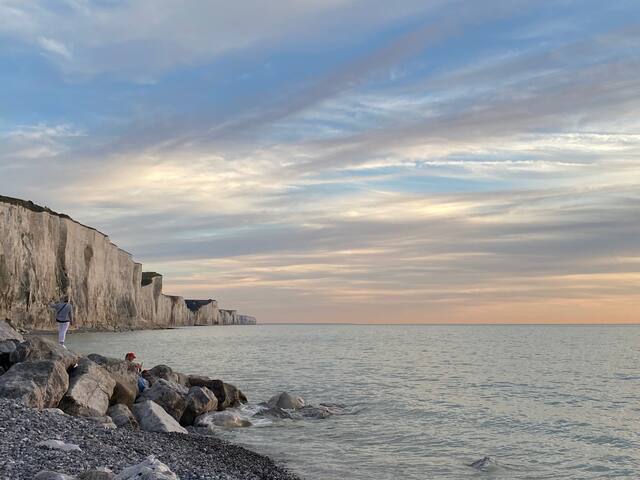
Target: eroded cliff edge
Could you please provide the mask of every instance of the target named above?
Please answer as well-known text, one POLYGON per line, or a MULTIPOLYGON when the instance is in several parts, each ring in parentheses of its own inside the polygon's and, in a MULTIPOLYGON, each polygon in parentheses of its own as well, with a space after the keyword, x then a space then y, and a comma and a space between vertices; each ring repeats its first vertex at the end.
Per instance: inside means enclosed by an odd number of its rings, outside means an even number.
POLYGON ((255 319, 232 310, 220 310, 215 300, 186 300, 182 297, 162 294, 162 276, 155 273, 143 273, 141 264, 133 261, 132 256, 112 243, 105 234, 77 222, 67 216, 23 200, 0 196, 0 319, 8 318, 14 326, 28 329, 53 329, 51 312, 46 303, 66 293, 71 296, 75 311, 76 327, 81 328, 113 330, 198 325, 235 324, 254 324, 255 319))

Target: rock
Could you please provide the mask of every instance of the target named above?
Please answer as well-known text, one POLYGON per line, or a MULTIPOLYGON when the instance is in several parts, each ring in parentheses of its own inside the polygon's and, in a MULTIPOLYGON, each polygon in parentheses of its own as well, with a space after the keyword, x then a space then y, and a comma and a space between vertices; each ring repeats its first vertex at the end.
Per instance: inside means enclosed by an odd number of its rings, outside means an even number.
POLYGON ((76 480, 77 477, 71 476, 64 474, 56 472, 46 470, 38 473, 34 478, 34 480, 76 480))
POLYGON ((271 407, 266 403, 262 403, 258 405, 263 409, 256 413, 256 416, 265 416, 273 418, 282 419, 289 419, 293 418, 291 414, 287 411, 279 407, 275 406, 271 407))
POLYGON ((85 417, 86 419, 96 423, 102 427, 108 429, 116 429, 117 427, 115 423, 113 421, 111 417, 107 416, 95 416, 91 417, 85 417))
POLYGON ((159 378, 152 386, 144 391, 140 397, 140 401, 150 400, 159 405, 176 420, 180 420, 186 408, 186 398, 188 394, 188 390, 184 387, 175 383, 159 378))
POLYGON ((247 398, 242 391, 241 392, 238 388, 231 384, 224 383, 225 399, 223 405, 223 409, 236 407, 241 405, 247 403, 247 398))
POLYGON ((69 385, 69 378, 63 364, 57 361, 42 360, 40 361, 27 361, 13 365, 4 375, 0 376, 0 396, 18 400, 28 406, 41 409, 56 407, 67 390, 69 385))
POLYGON ((484 472, 494 472, 498 470, 499 466, 498 462, 493 458, 488 455, 467 465, 470 467, 480 470, 484 472))
MULTIPOLYGON (((255 414, 258 416, 265 416, 273 418, 279 418, 298 419, 305 418, 324 419, 336 415, 345 415, 353 413, 343 405, 335 404, 321 404, 318 406, 306 405, 300 408, 294 409, 284 409, 275 405, 271 406, 267 403, 262 403, 258 405, 261 409, 255 414)), ((272 400, 276 398, 281 396, 274 396, 272 400)), ((288 403, 283 401, 283 405, 288 403)))
POLYGON ((199 416, 203 414, 217 409, 218 401, 214 394, 208 388, 195 386, 190 388, 186 400, 186 407, 180 421, 181 425, 192 425, 195 419, 199 416))
POLYGON ((21 342, 16 341, 18 340, 12 339, 8 339, 10 340, 4 340, 0 341, 0 353, 6 354, 7 353, 12 353, 21 342))
POLYGON ((211 378, 200 375, 189 375, 188 384, 193 387, 206 387, 211 390, 218 400, 218 410, 223 410, 226 408, 236 407, 243 403, 247 403, 247 397, 239 390, 234 386, 229 383, 225 383, 221 380, 212 380, 211 378))
POLYGON ((112 419, 113 423, 118 427, 129 426, 133 428, 138 428, 138 423, 135 417, 131 411, 126 405, 122 404, 116 404, 108 409, 108 414, 112 419))
POLYGON ((163 379, 176 384, 183 386, 188 386, 188 376, 184 374, 178 372, 174 372, 169 366, 165 365, 158 365, 147 371, 153 381, 150 381, 151 384, 155 383, 155 379, 163 379))
POLYGON ((188 388, 188 375, 185 374, 180 372, 174 372, 177 378, 177 383, 180 385, 188 388))
POLYGON ((106 467, 101 467, 103 468, 94 469, 83 472, 78 477, 79 480, 111 480, 115 479, 115 475, 110 469, 106 467))
POLYGON ((220 411, 229 408, 238 406, 243 403, 247 403, 247 397, 238 389, 234 385, 225 383, 220 380, 215 380, 205 376, 195 375, 190 375, 188 378, 188 386, 194 386, 207 387, 216 397, 218 401, 218 410, 220 411))
POLYGON ((104 416, 107 411, 116 383, 115 381, 107 370, 88 358, 84 357, 78 361, 78 366, 70 372, 69 388, 60 403, 59 407, 66 412, 73 415, 91 417, 100 416, 104 416))
POLYGON ((133 412, 141 428, 146 431, 159 432, 170 432, 187 433, 187 430, 183 427, 159 405, 152 401, 148 400, 133 405, 133 412))
POLYGON ((10 354, 14 351, 15 351, 17 346, 21 343, 14 339, 10 339, 8 340, 4 340, 0 341, 0 354, 10 354))
POLYGON ((188 376, 188 381, 187 385, 190 387, 194 386, 205 387, 212 391, 220 403, 223 403, 225 399, 224 385, 221 380, 214 380, 210 378, 205 376, 195 375, 188 376))
POLYGON ((158 460, 153 456, 149 456, 141 463, 127 468, 115 477, 116 480, 179 480, 179 477, 171 471, 169 467, 158 460))
POLYGON ((308 418, 322 419, 330 417, 334 414, 330 409, 322 405, 317 407, 308 405, 310 406, 305 406, 296 411, 302 416, 308 418))
POLYGON ((78 362, 79 358, 75 353, 48 339, 35 336, 29 338, 25 341, 17 345, 16 350, 10 354, 10 360, 12 364, 18 363, 26 361, 49 360, 59 361, 63 363, 66 370, 73 366, 78 362))
POLYGON ((18 342, 23 342, 24 340, 23 336, 11 326, 8 322, 4 320, 0 320, 0 341, 9 340, 15 340, 18 342))
POLYGON ((166 365, 157 365, 152 368, 148 370, 148 374, 157 379, 163 379, 172 382, 177 383, 173 372, 172 368, 166 365))
POLYGON ((82 451, 78 445, 71 443, 66 443, 59 440, 52 439, 50 440, 42 441, 36 444, 36 447, 63 451, 67 452, 72 451, 82 451))
POLYGON ((42 411, 48 414, 57 415, 66 415, 66 413, 60 409, 58 408, 46 408, 42 410, 42 411))
POLYGON ((130 363, 126 361, 102 356, 97 354, 91 354, 87 357, 108 371, 113 379, 116 383, 110 402, 112 405, 117 404, 123 404, 132 406, 138 394, 138 374, 134 371, 130 370, 130 363))
POLYGON ((224 411, 222 412, 212 412, 206 413, 196 418, 193 426, 200 427, 205 427, 210 430, 211 430, 213 426, 217 426, 230 428, 239 427, 247 427, 252 425, 250 421, 241 417, 236 413, 229 411, 224 411))
POLYGON ((209 377, 201 375, 188 375, 187 381, 187 385, 188 387, 197 386, 207 386, 207 388, 209 388, 208 383, 212 381, 209 377))
POLYGON ((17 340, 12 339, 8 340, 4 340, 0 341, 0 367, 4 368, 4 370, 8 370, 12 365, 10 357, 12 353, 16 350, 16 346, 20 343, 17 340))
POLYGON ((269 399, 267 403, 270 407, 278 407, 282 409, 291 410, 302 409, 305 405, 305 401, 300 397, 296 397, 291 395, 287 392, 283 392, 276 395, 269 399))

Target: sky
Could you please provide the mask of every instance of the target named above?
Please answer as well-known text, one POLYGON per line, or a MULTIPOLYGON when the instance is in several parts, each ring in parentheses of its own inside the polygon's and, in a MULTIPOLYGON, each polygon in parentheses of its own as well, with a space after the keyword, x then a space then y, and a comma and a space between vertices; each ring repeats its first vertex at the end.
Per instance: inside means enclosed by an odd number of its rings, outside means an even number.
POLYGON ((272 0, 204 1, 136 0, 0 0, 0 194, 32 200, 101 230, 148 269, 164 274, 165 293, 218 300, 221 306, 257 316, 260 322, 439 323, 623 323, 640 321, 640 3, 636 0, 463 1, 445 0, 272 0))

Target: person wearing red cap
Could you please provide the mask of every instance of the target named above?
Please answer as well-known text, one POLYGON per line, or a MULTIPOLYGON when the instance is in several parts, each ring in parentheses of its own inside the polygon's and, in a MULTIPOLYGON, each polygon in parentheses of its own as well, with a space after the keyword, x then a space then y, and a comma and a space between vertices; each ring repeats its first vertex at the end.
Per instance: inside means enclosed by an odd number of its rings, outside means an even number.
MULTIPOLYGON (((125 360, 132 363, 135 358, 137 358, 134 352, 128 352, 125 356, 125 360)), ((142 366, 139 364, 135 364, 133 365, 139 366, 137 365, 142 366)))

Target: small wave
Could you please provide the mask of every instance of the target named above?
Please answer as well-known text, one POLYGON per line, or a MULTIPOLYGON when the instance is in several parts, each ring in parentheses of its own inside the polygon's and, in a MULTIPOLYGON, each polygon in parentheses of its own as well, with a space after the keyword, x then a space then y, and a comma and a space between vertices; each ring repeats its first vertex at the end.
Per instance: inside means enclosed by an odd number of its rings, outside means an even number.
POLYGON ((335 415, 354 415, 360 413, 365 409, 361 405, 348 406, 343 404, 333 403, 320 403, 319 406, 327 409, 335 415))
POLYGON ((253 427, 269 427, 274 425, 274 421, 272 419, 266 418, 252 418, 251 423, 253 427))

